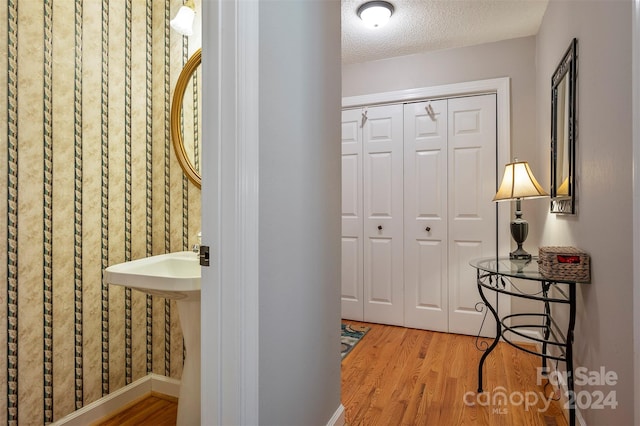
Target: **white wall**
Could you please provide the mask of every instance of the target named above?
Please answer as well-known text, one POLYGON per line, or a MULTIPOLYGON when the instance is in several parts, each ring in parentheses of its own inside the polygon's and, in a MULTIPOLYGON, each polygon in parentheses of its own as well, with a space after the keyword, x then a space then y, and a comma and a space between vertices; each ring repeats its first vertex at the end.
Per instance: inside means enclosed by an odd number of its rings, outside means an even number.
POLYGON ((260 3, 260 220, 259 224, 260 340, 260 425, 325 425, 340 405, 340 211, 340 109, 341 102, 340 61, 340 2, 312 1, 271 1, 260 3))
MULTIPOLYGON (((540 221, 542 226, 541 245, 574 245, 590 253, 592 261, 592 283, 579 286, 574 357, 574 364, 596 371, 602 366, 617 373, 619 381, 614 389, 607 387, 588 387, 576 389, 590 392, 615 390, 619 405, 615 410, 581 410, 588 425, 634 425, 633 368, 633 284, 632 279, 634 258, 632 248, 632 127, 631 77, 632 2, 624 1, 550 1, 537 37, 536 62, 537 133, 539 141, 548 140, 550 121, 550 77, 573 37, 578 38, 578 135, 576 163, 577 175, 578 214, 574 216, 550 215, 546 206, 539 206, 540 221)), ((539 163, 547 166, 541 175, 549 176, 548 145, 539 144, 538 151, 539 163)))

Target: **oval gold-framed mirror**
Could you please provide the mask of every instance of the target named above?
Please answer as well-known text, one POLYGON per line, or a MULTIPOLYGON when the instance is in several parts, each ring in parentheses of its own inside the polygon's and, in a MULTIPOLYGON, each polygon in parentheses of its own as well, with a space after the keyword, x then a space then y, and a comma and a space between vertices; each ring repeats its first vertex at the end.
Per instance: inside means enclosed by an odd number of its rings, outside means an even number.
MULTIPOLYGON (((188 178, 197 188, 201 188, 201 176, 199 170, 194 164, 194 156, 185 146, 185 141, 183 133, 181 116, 183 108, 183 101, 185 96, 185 92, 193 76, 195 71, 201 65, 201 49, 197 49, 189 59, 183 68, 177 80, 172 101, 170 119, 171 135, 175 153, 179 163, 185 174, 188 178)), ((196 120, 196 124, 200 121, 196 120)))

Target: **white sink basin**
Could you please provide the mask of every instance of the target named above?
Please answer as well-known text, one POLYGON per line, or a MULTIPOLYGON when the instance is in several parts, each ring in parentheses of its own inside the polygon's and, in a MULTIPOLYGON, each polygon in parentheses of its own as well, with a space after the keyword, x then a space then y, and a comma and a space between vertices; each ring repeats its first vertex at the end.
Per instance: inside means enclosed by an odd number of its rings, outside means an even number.
POLYGON ((106 283, 124 286, 146 293, 172 299, 199 299, 201 283, 201 271, 199 263, 198 254, 190 251, 183 251, 158 255, 113 265, 106 268, 104 274, 104 279, 106 283))

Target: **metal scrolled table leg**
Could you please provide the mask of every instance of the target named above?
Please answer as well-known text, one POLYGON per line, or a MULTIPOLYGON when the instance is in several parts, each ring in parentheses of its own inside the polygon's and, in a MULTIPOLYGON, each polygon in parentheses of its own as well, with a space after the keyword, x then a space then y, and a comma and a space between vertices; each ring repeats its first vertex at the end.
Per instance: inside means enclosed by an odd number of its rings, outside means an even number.
POLYGON ((576 309, 576 288, 575 283, 569 285, 570 297, 570 315, 567 333, 566 350, 567 383, 569 394, 569 408, 570 426, 575 426, 576 422, 575 415, 575 409, 576 397, 574 387, 573 355, 573 344, 576 309))
MULTIPOLYGON (((482 393, 483 391, 482 387, 483 367, 484 362, 487 357, 495 347, 500 339, 501 333, 501 322, 497 312, 487 299, 484 294, 482 284, 481 286, 480 270, 477 270, 477 284, 479 293, 482 300, 485 305, 492 313, 496 321, 496 335, 493 342, 487 349, 482 356, 479 363, 478 370, 478 393, 482 393)), ((497 275, 495 275, 496 279, 497 281, 497 275)))
POLYGON ((548 291, 550 287, 550 283, 546 281, 542 281, 542 286, 544 302, 545 325, 544 332, 542 350, 542 362, 541 366, 544 374, 547 374, 548 369, 547 362, 547 343, 549 339, 551 328, 551 311, 550 304, 548 298, 548 291))

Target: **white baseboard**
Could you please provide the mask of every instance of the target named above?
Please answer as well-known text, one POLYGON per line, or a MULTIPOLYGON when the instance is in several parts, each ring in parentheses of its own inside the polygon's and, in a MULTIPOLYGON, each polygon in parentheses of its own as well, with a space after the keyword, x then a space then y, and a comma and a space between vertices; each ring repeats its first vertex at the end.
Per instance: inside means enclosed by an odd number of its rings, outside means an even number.
POLYGON ((69 426, 84 426, 95 422, 115 412, 130 403, 153 391, 159 393, 177 398, 179 394, 180 381, 168 377, 155 374, 149 374, 132 383, 111 393, 56 421, 52 425, 56 426, 60 425, 69 426))
POLYGON ((172 397, 179 398, 180 388, 180 380, 174 379, 166 376, 154 374, 150 374, 146 377, 151 377, 151 391, 172 397))
POLYGON ((541 344, 534 339, 542 339, 542 334, 538 331, 530 330, 519 328, 518 332, 522 334, 530 337, 531 339, 521 336, 512 332, 509 333, 509 339, 514 342, 529 343, 535 345, 537 350, 541 350, 541 344))
POLYGON ((345 418, 344 406, 341 403, 338 408, 331 418, 327 424, 327 426, 344 426, 346 421, 345 418))

